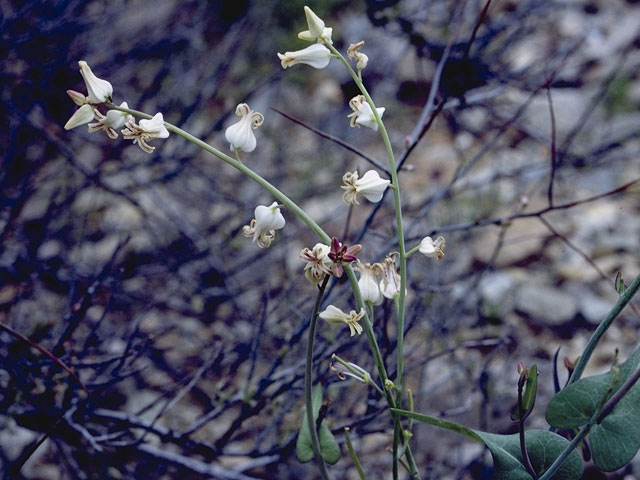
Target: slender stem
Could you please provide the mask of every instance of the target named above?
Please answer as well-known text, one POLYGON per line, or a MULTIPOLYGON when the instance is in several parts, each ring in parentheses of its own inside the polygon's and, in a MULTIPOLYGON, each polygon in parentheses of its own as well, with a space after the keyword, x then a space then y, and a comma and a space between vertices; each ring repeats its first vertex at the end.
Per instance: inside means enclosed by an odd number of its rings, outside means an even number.
POLYGON ((638 275, 625 291, 620 295, 617 302, 599 325, 588 342, 569 380, 568 385, 573 383, 580 379, 586 365, 597 345, 606 331, 640 288, 640 275, 638 275))
POLYGON ((306 414, 313 452, 317 462, 322 478, 326 480, 330 478, 324 458, 322 456, 316 425, 313 412, 312 397, 312 377, 313 355, 313 348, 317 324, 318 313, 330 275, 326 275, 319 287, 319 291, 314 306, 310 322, 307 345, 305 371, 305 394, 306 414))
MULTIPOLYGON (((276 187, 265 179, 238 160, 233 158, 189 133, 170 123, 165 122, 165 127, 170 131, 182 137, 232 166, 257 183, 274 196, 278 201, 281 204, 299 218, 313 230, 326 244, 330 244, 331 239, 322 228, 297 205, 276 187)), ((125 112, 140 117, 148 119, 153 117, 140 111, 120 107, 110 103, 104 103, 108 108, 125 112)))
MULTIPOLYGON (((404 376, 404 355, 403 350, 407 272, 406 252, 405 247, 400 191, 396 162, 388 133, 384 124, 369 93, 363 83, 360 75, 354 71, 349 63, 340 52, 331 45, 326 45, 343 64, 352 77, 370 107, 375 120, 378 125, 385 147, 389 162, 391 177, 391 185, 393 193, 396 219, 396 231, 398 242, 399 266, 401 281, 398 303, 397 340, 397 375, 396 382, 397 390, 395 403, 400 409, 402 404, 404 376)), ((398 439, 398 432, 402 429, 394 428, 394 467, 397 455, 398 439)), ((417 468, 408 456, 410 467, 411 476, 417 476, 417 468)), ((399 415, 394 415, 394 423, 398 424, 401 420, 399 415)))
POLYGON ((538 479, 538 476, 531 463, 526 446, 525 431, 525 421, 528 414, 525 414, 525 410, 523 407, 523 388, 524 382, 518 382, 518 419, 520 447, 524 465, 529 474, 533 477, 534 480, 538 479))
POLYGON ((366 480, 366 476, 359 461, 350 439, 349 433, 350 429, 347 427, 344 429, 345 433, 345 439, 347 446, 349 454, 351 458, 358 473, 360 480, 366 480))

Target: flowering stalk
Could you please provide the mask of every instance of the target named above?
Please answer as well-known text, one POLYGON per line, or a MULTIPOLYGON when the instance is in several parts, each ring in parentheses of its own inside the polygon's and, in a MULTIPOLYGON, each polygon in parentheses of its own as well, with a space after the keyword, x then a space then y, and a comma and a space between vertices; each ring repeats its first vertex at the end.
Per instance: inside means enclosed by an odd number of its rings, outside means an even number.
MULTIPOLYGON (((299 218, 306 224, 328 245, 331 241, 331 237, 307 214, 299 206, 272 184, 238 160, 233 158, 194 136, 174 125, 168 122, 163 122, 166 129, 186 139, 211 154, 217 157, 238 170, 245 175, 257 183, 275 197, 281 205, 299 218)), ((140 111, 135 110, 118 106, 111 103, 104 103, 109 109, 118 110, 139 117, 151 120, 152 116, 140 111)))
MULTIPOLYGON (((395 404, 402 406, 404 358, 403 347, 406 289, 407 273, 406 254, 403 225, 399 183, 395 158, 387 130, 371 97, 363 83, 360 75, 355 72, 347 60, 333 45, 325 43, 331 51, 343 64, 351 76, 370 107, 384 142, 389 162, 391 177, 391 185, 394 197, 399 259, 399 266, 401 282, 398 300, 397 349, 397 376, 396 381, 397 391, 395 404)), ((396 426, 394 433, 394 474, 397 474, 397 452, 400 430, 400 415, 394 415, 394 422, 396 426)), ((412 458, 410 449, 407 449, 407 459, 410 464, 412 477, 417 475, 417 468, 412 458)))

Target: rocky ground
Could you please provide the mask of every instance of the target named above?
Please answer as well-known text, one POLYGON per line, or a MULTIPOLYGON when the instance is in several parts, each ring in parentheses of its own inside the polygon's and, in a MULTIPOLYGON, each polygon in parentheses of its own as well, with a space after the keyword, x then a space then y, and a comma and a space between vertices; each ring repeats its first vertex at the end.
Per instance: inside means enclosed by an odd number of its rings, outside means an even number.
MULTIPOLYGON (((282 71, 275 53, 305 47, 295 36, 305 26, 301 1, 203 3, 201 1, 0 3, 2 43, 2 168, 0 172, 0 321, 53 353, 73 369, 90 393, 89 400, 68 373, 14 335, 0 333, 0 459, 5 477, 34 479, 315 478, 315 468, 295 459, 295 440, 303 409, 304 338, 315 291, 303 278, 299 250, 317 243, 313 233, 286 211, 287 225, 271 248, 262 250, 241 235, 256 206, 274 200, 241 174, 176 136, 151 142, 158 149, 150 156, 128 142, 78 128, 67 133, 62 127, 75 109, 64 91, 85 89, 75 63, 82 58, 114 85, 114 101, 151 113, 161 111, 167 119, 225 151, 224 129, 233 122, 236 103, 246 102, 265 115, 256 150, 242 159, 302 206, 327 232, 364 245, 363 261, 379 261, 395 246, 393 206, 389 195, 376 213, 368 202, 349 213, 339 188, 344 171, 370 168, 365 158, 305 127, 320 130, 383 162, 386 156, 379 136, 369 129, 349 129, 347 116, 354 86, 337 60, 321 71, 303 65, 282 71), (14 477, 9 471, 45 432, 49 437, 14 477), (272 107, 298 119, 296 123, 275 112, 272 107)), ((408 378, 419 411, 492 432, 515 432, 508 413, 516 400, 517 363, 538 364, 540 393, 530 427, 546 428, 543 411, 553 393, 553 357, 558 349, 561 381, 566 377, 562 358, 576 359, 595 327, 618 299, 613 280, 619 271, 628 283, 638 274, 640 103, 640 5, 632 0, 494 0, 467 53, 484 1, 406 0, 397 2, 320 2, 310 5, 332 26, 337 49, 363 39, 369 62, 363 78, 380 106, 398 159, 412 146, 401 171, 406 233, 410 247, 426 235, 447 237, 446 257, 439 261, 411 256, 406 343, 408 378), (417 133, 435 111, 435 120, 422 137, 417 133)), ((331 469, 336 478, 358 478, 344 447, 343 427, 348 426, 369 480, 389 478, 391 433, 381 398, 352 381, 342 382, 327 368, 333 352, 373 372, 374 366, 365 339, 321 323, 315 370, 332 402, 326 415, 343 448, 343 458, 331 469)), ((422 479, 489 478, 491 461, 484 449, 453 434, 418 425, 413 433, 422 479)), ((637 301, 621 315, 596 352, 589 373, 603 371, 636 349, 640 307, 637 301)), ((396 345, 392 306, 384 303, 375 320, 381 348, 393 372, 396 345)), ((334 285, 327 302, 353 309, 345 283, 334 285)), ((640 466, 637 461, 608 477, 591 471, 584 478, 637 478, 640 466)))

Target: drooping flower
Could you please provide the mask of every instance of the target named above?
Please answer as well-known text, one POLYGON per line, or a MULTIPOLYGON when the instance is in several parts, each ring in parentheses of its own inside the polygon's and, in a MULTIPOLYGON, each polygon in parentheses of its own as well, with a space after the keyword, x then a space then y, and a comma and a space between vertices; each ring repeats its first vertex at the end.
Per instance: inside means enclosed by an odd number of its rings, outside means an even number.
POLYGON ((353 309, 348 314, 333 305, 329 305, 324 311, 319 314, 319 317, 327 321, 332 324, 338 324, 343 323, 349 326, 351 336, 362 333, 362 327, 358 322, 364 315, 364 311, 362 308, 358 314, 353 309))
POLYGON ((428 257, 442 259, 444 256, 444 252, 446 244, 444 237, 440 236, 434 241, 431 237, 426 237, 422 239, 420 244, 419 251, 424 255, 428 257))
POLYGON ((64 130, 69 130, 76 127, 90 122, 94 119, 95 109, 92 105, 88 104, 84 104, 78 109, 74 113, 64 126, 64 130))
POLYGON ((308 26, 308 30, 299 33, 297 37, 303 40, 312 42, 317 41, 323 41, 328 44, 332 44, 331 34, 332 36, 332 28, 326 27, 324 21, 317 16, 307 5, 304 9, 308 26))
POLYGON ((334 276, 338 278, 342 277, 343 271, 342 264, 349 264, 357 260, 357 255, 363 247, 359 244, 349 246, 343 245, 336 237, 332 237, 331 249, 328 255, 333 262, 331 269, 334 276))
MULTIPOLYGON (((104 130, 111 139, 116 139, 118 135, 116 130, 121 128, 129 121, 133 119, 131 115, 121 111, 115 110, 108 110, 105 116, 96 110, 95 112, 95 116, 98 121, 95 123, 88 124, 89 132, 94 132, 104 130)), ((122 102, 120 107, 124 108, 128 108, 127 102, 122 102)))
POLYGON ((80 67, 80 72, 85 82, 86 87, 87 87, 89 103, 101 103, 111 101, 111 97, 113 93, 113 86, 107 81, 96 77, 89 66, 86 61, 81 60, 77 63, 80 67))
POLYGON ((347 172, 343 177, 343 181, 344 185, 340 187, 346 192, 343 195, 344 202, 348 205, 359 205, 357 198, 358 193, 362 194, 365 198, 371 202, 376 203, 380 201, 386 188, 390 185, 390 181, 381 178, 376 170, 369 170, 360 179, 357 171, 351 172, 347 172))
MULTIPOLYGON (((349 105, 354 112, 347 116, 350 118, 350 126, 355 127, 364 126, 372 129, 377 132, 378 126, 371 108, 363 95, 358 95, 350 100, 349 105)), ((379 117, 382 118, 385 108, 383 107, 377 107, 376 109, 379 117)))
POLYGON ((395 262, 398 255, 397 251, 387 255, 383 262, 381 263, 382 277, 379 286, 383 296, 389 299, 392 299, 399 295, 401 286, 401 278, 397 271, 395 262))
POLYGON ((142 150, 148 153, 152 153, 156 148, 146 143, 153 138, 168 138, 169 132, 164 125, 163 115, 160 112, 155 114, 153 118, 140 120, 138 125, 133 118, 129 119, 125 124, 125 128, 121 132, 124 139, 132 139, 134 144, 138 144, 142 150))
POLYGON ((377 262, 372 265, 368 263, 364 264, 359 261, 357 263, 357 269, 359 270, 360 276, 358 283, 359 288, 364 302, 369 302, 375 305, 379 305, 383 301, 383 296, 376 277, 382 274, 382 268, 377 262))
POLYGON ((332 275, 332 261, 329 257, 330 247, 321 243, 317 243, 312 249, 304 248, 300 253, 300 257, 306 264, 304 268, 305 278, 315 285, 318 285, 326 275, 332 275))
POLYGON ((241 119, 226 129, 225 134, 225 138, 230 144, 230 150, 234 151, 239 149, 245 152, 252 152, 256 147, 257 142, 254 134, 252 130, 257 128, 264 122, 264 116, 258 112, 254 112, 245 102, 237 105, 235 113, 241 119))
POLYGON ((363 70, 367 66, 368 62, 368 56, 365 54, 359 51, 361 47, 365 44, 365 41, 361 41, 355 44, 352 44, 348 47, 347 52, 348 58, 356 60, 357 62, 356 66, 359 71, 363 70))
POLYGON ((283 54, 279 53, 277 54, 281 61, 281 66, 285 69, 297 64, 307 64, 314 68, 319 69, 325 68, 329 64, 331 56, 330 50, 322 44, 314 44, 304 49, 283 54))
POLYGON ((281 213, 277 202, 273 202, 269 207, 261 205, 257 206, 254 212, 255 218, 251 220, 250 224, 243 227, 243 235, 246 237, 252 237, 253 241, 261 248, 268 248, 275 237, 275 230, 282 229, 285 225, 285 219, 281 213))
MULTIPOLYGON (((348 376, 354 378, 365 384, 367 384, 371 381, 371 377, 369 373, 357 364, 350 362, 346 362, 346 365, 337 361, 330 364, 330 369, 336 372, 336 374, 340 380, 346 380, 348 376)), ((335 358, 335 354, 334 356, 331 358, 335 358)))

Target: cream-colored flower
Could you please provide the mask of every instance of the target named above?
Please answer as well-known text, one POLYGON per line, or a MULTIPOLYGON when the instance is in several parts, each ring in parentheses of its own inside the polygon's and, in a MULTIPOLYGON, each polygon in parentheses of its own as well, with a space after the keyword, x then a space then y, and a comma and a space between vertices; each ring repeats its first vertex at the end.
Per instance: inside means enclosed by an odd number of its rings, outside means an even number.
POLYGON ((365 41, 361 41, 355 44, 352 44, 348 47, 347 52, 348 58, 355 60, 357 62, 356 66, 359 71, 363 70, 367 66, 368 62, 368 56, 365 54, 359 51, 361 47, 365 44, 365 41))
POLYGON ((301 50, 290 52, 285 52, 285 54, 277 54, 281 61, 281 66, 285 69, 297 64, 306 64, 318 69, 325 68, 329 63, 331 56, 329 49, 322 44, 315 44, 301 50))
POLYGON ((86 61, 81 60, 77 63, 80 67, 80 72, 85 82, 88 93, 88 98, 90 103, 101 103, 110 101, 113 93, 113 86, 107 81, 96 77, 89 66, 86 61))
POLYGON ((364 315, 364 311, 362 308, 358 314, 352 309, 348 315, 340 309, 330 304, 324 311, 319 314, 319 317, 327 321, 332 324, 338 324, 343 323, 349 326, 351 336, 362 333, 362 327, 358 322, 364 315))
POLYGON ((379 285, 380 290, 383 296, 389 299, 392 299, 399 295, 401 286, 401 278, 397 271, 395 262, 398 255, 397 251, 392 253, 388 254, 380 266, 382 271, 382 278, 379 285))
POLYGON ((441 259, 444 257, 444 253, 446 244, 444 237, 440 236, 434 241, 431 237, 427 237, 423 238, 420 244, 419 251, 424 255, 428 257, 441 259))
POLYGON ((357 264, 357 268, 360 274, 360 277, 358 281, 358 285, 364 302, 369 302, 375 305, 379 305, 383 301, 383 296, 376 277, 382 274, 382 269, 380 265, 376 263, 372 265, 368 263, 364 264, 358 260, 357 264))
MULTIPOLYGON (((105 116, 96 110, 95 112, 95 116, 98 122, 88 124, 89 132, 94 132, 104 130, 111 139, 116 139, 118 135, 116 130, 121 128, 129 121, 133 119, 131 115, 121 111, 115 110, 108 110, 105 116)), ((120 107, 124 108, 128 108, 127 102, 122 102, 120 107)))
POLYGON ((79 92, 72 90, 67 90, 66 92, 68 95, 76 105, 81 106, 85 104, 89 103, 89 99, 83 94, 79 92))
POLYGON ((64 126, 64 130, 69 130, 76 127, 90 122, 94 119, 95 109, 92 105, 88 104, 84 104, 78 109, 74 113, 64 126))
POLYGON ((359 205, 357 198, 357 194, 361 194, 369 201, 375 203, 379 202, 382 198, 384 192, 391 182, 381 178, 376 170, 369 170, 360 179, 357 171, 344 173, 343 180, 344 185, 340 187, 345 191, 343 195, 344 202, 348 205, 359 205))
POLYGON ((321 243, 317 243, 312 249, 304 248, 300 253, 300 258, 306 263, 304 269, 306 279, 315 285, 317 285, 323 280, 326 275, 332 275, 332 270, 331 270, 333 261, 329 258, 330 246, 321 243))
POLYGON ((125 123, 125 127, 121 132, 124 139, 132 139, 134 144, 138 144, 142 150, 148 153, 152 153, 156 148, 147 144, 148 141, 154 138, 166 138, 170 135, 164 124, 163 115, 159 112, 151 119, 146 119, 140 120, 139 124, 136 124, 134 119, 132 118, 125 123))
MULTIPOLYGON (((350 118, 350 126, 355 127, 364 126, 372 129, 377 132, 378 126, 371 108, 363 95, 358 95, 350 100, 349 105, 354 112, 347 116, 350 118)), ((383 107, 377 107, 376 109, 379 117, 382 118, 385 108, 383 107)))
POLYGON ((230 144, 230 150, 234 151, 239 149, 245 152, 252 152, 256 147, 257 142, 254 134, 252 130, 256 129, 264 122, 264 117, 261 113, 252 111, 246 102, 237 106, 235 112, 236 116, 240 117, 240 120, 226 129, 225 134, 225 138, 230 144))
POLYGON ((275 230, 282 229, 285 225, 285 219, 281 213, 277 202, 273 202, 269 207, 261 205, 257 206, 254 212, 255 218, 251 220, 250 224, 243 227, 243 235, 246 237, 252 237, 253 241, 261 248, 268 248, 275 237, 275 230))
POLYGON ((304 9, 308 26, 308 30, 299 33, 297 37, 305 41, 316 42, 314 41, 325 42, 328 44, 332 44, 332 28, 326 27, 324 21, 317 16, 307 5, 304 9))

